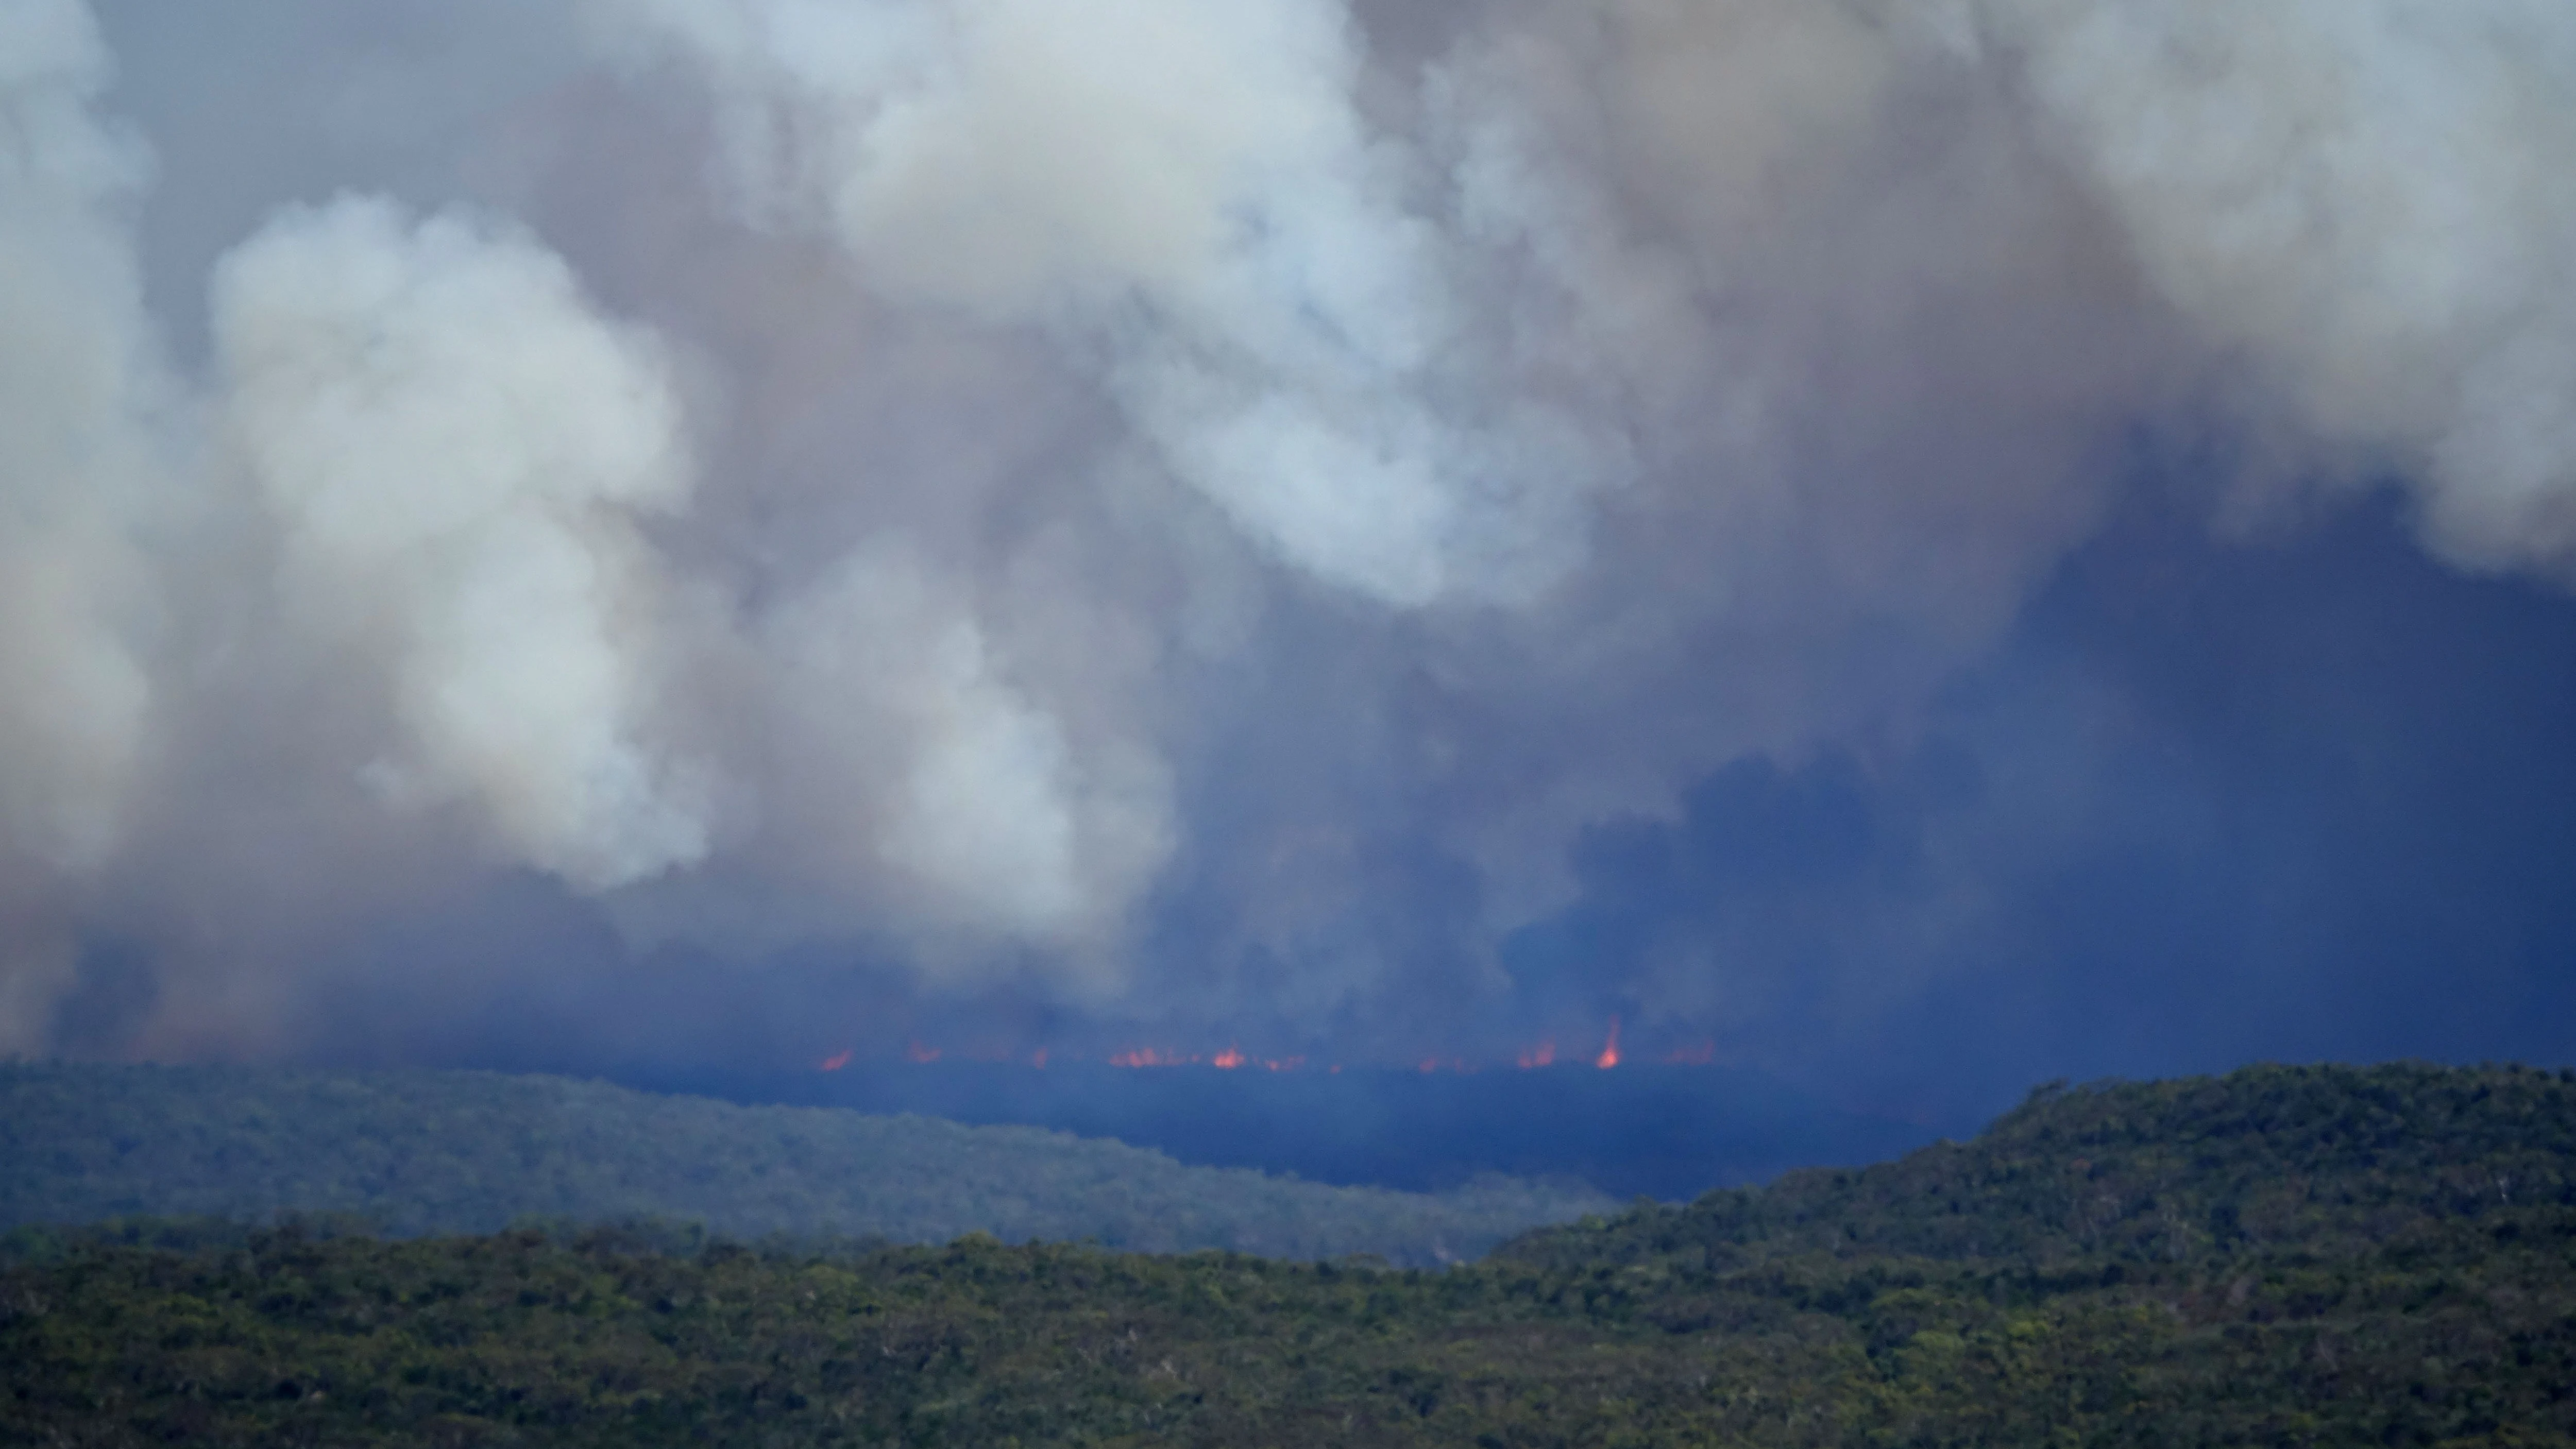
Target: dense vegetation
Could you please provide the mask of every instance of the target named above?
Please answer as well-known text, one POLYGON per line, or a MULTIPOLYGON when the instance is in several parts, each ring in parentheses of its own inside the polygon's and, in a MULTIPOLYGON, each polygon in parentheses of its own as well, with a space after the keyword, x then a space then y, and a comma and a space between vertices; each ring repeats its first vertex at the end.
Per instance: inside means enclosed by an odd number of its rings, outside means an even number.
POLYGON ((1084 1240, 1147 1252, 1219 1247, 1296 1259, 1374 1253, 1395 1262, 1432 1263, 1479 1255, 1510 1234, 1612 1205, 1586 1190, 1491 1178, 1439 1196, 1329 1187, 1246 1171, 1184 1167, 1157 1153, 1028 1128, 968 1127, 919 1117, 874 1117, 844 1110, 737 1106, 554 1078, 435 1072, 329 1075, 246 1069, 0 1065, 0 1227, 156 1214, 263 1220, 282 1211, 360 1215, 399 1235, 493 1232, 524 1219, 597 1223, 632 1218, 696 1221, 728 1236, 875 1236, 899 1242, 942 1242, 973 1230, 1010 1240, 1084 1240))
POLYGON ((34 1256, 0 1274, 0 1438, 26 1443, 1135 1445, 2528 1444, 2576 1442, 2576 1080, 2530 1070, 2256 1069, 2219 1080, 2045 1091, 1976 1140, 1856 1172, 1824 1172, 1531 1235, 1481 1263, 1436 1272, 1285 1263, 1223 1253, 1154 1258, 988 1239, 817 1256, 718 1247, 673 1253, 606 1233, 570 1242, 538 1233, 397 1242, 273 1232, 183 1252, 111 1241, 24 1245, 34 1256))

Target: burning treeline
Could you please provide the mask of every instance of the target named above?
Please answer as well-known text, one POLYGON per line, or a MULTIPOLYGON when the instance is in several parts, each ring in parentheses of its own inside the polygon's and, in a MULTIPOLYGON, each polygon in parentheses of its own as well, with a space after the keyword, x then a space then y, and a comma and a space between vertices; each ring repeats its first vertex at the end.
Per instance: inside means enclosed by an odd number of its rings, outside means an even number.
MULTIPOLYGON (((1336 1075, 1344 1070, 1344 1063, 1320 1061, 1303 1054, 1268 1057, 1249 1054, 1240 1045, 1231 1045, 1213 1052, 1191 1052, 1155 1047, 1126 1047, 1096 1058, 1075 1056, 1046 1047, 1020 1053, 986 1051, 957 1053, 958 1059, 992 1065, 1015 1064, 1043 1070, 1052 1062, 1094 1061, 1119 1069, 1202 1067, 1220 1071, 1252 1070, 1283 1073, 1313 1070, 1336 1075)), ((1403 1064, 1422 1074, 1445 1072, 1467 1074, 1488 1070, 1530 1071, 1585 1063, 1597 1070, 1611 1070, 1631 1062, 1621 1046, 1621 1021, 1613 1016, 1595 1053, 1562 1057, 1555 1038, 1544 1039, 1506 1059, 1482 1059, 1460 1055, 1428 1055, 1403 1064)), ((1703 1041, 1669 1049, 1650 1060, 1668 1066, 1711 1066, 1718 1060, 1714 1042, 1703 1041)), ((903 1048, 902 1061, 915 1064, 938 1062, 951 1054, 915 1041, 903 1048)), ((845 1070, 857 1056, 857 1048, 845 1047, 817 1061, 816 1070, 828 1073, 845 1070)))

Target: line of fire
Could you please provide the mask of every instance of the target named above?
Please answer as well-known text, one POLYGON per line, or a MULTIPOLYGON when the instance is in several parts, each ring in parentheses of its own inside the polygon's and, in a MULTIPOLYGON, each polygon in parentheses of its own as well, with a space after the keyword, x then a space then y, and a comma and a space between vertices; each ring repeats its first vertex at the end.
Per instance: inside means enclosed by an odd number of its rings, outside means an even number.
MULTIPOLYGON (((1044 1070, 1052 1060, 1097 1060, 1113 1068, 1131 1069, 1200 1067, 1223 1071, 1250 1070, 1284 1073, 1312 1070, 1339 1074, 1343 1064, 1316 1062, 1304 1055, 1265 1057, 1249 1054, 1237 1043, 1214 1052, 1191 1052, 1153 1047, 1126 1047, 1098 1059, 1070 1058, 1043 1046, 1023 1054, 961 1053, 960 1058, 996 1065, 1014 1062, 1044 1070)), ((1409 1064, 1418 1072, 1470 1074, 1490 1069, 1527 1071, 1586 1063, 1597 1070, 1613 1070, 1632 1060, 1621 1046, 1621 1019, 1612 1016, 1596 1053, 1561 1051, 1557 1040, 1550 1037, 1517 1052, 1509 1061, 1482 1061, 1459 1055, 1429 1055, 1409 1064)), ((1668 1049, 1651 1060, 1670 1066, 1713 1066, 1718 1058, 1713 1040, 1668 1049)), ((901 1057, 911 1064, 940 1062, 947 1052, 916 1040, 907 1044, 901 1057)), ((845 1070, 858 1055, 855 1048, 846 1047, 818 1060, 815 1069, 827 1073, 845 1070)))

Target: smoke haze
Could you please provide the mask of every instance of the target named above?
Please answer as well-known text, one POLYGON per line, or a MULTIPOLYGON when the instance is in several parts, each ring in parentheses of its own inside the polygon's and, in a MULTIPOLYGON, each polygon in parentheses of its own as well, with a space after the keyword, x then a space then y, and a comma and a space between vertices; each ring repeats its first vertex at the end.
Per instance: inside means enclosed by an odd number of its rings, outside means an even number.
POLYGON ((535 4, 255 0, 214 21, 162 0, 0 1, 0 1053, 605 1064, 1146 1045, 1406 1063, 1600 1039, 1822 1080, 1916 1115, 1981 1111, 2021 1073, 2177 1070, 2277 1052, 2566 1055, 2567 671, 2576 618, 2576 13, 2550 1, 1470 0, 556 0, 535 4), (2455 996, 2456 1020, 2369 1004, 2455 996))

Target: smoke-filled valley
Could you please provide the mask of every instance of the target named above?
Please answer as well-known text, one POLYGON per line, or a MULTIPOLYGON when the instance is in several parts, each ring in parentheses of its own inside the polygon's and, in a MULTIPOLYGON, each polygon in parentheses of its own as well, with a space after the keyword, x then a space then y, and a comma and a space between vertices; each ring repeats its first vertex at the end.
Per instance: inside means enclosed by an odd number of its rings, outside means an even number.
MULTIPOLYGON (((1607 1122, 1689 1100, 1763 1099, 1802 1135, 1709 1178, 1962 1133, 2038 1079, 2209 1070, 2266 1058, 2576 1059, 2576 13, 2543 0, 0 0, 0 1058, 471 1067, 835 1100, 840 1070, 919 1106, 937 1068, 1010 1063, 1016 1106, 955 1107, 1153 1143, 1187 1161, 1247 1161, 1247 1122, 1393 1111, 1465 1154, 1443 1169, 1548 1170, 1511 1103, 1548 1080, 1607 1122)), ((1251 1134, 1321 1161, 1370 1161, 1324 1128, 1251 1134)))

